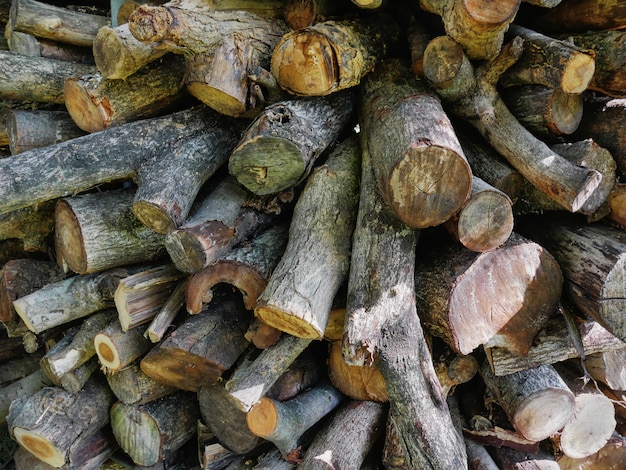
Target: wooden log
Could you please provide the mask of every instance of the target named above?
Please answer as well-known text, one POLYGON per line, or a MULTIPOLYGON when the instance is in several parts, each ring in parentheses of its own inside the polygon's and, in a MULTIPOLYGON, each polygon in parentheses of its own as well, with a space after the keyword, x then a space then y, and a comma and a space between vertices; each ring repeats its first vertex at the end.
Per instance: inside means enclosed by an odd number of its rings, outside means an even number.
POLYGON ((216 261, 195 274, 191 277, 187 286, 185 303, 188 314, 198 314, 213 299, 213 288, 217 285, 223 283, 230 284, 241 292, 245 307, 249 310, 254 310, 259 296, 266 286, 269 278, 284 252, 288 236, 288 225, 282 224, 267 228, 248 242, 236 246, 216 261))
POLYGON ((522 52, 522 40, 515 40, 506 46, 497 58, 475 69, 459 45, 449 37, 443 36, 431 40, 425 52, 424 59, 424 74, 448 104, 452 112, 470 123, 481 133, 494 149, 507 159, 512 166, 534 185, 572 212, 577 211, 601 181, 601 176, 598 172, 573 165, 555 153, 543 142, 537 139, 516 120, 504 104, 495 87, 501 72, 511 65, 522 52))
MULTIPOLYGON (((76 194, 106 182, 133 178, 142 166, 147 166, 160 159, 163 164, 164 153, 174 153, 182 141, 202 134, 214 125, 213 114, 203 106, 160 117, 138 121, 42 148, 25 152, 9 158, 0 159, 0 215, 5 213, 64 196, 76 194), (140 140, 135 136, 144 136, 140 140)), ((167 175, 168 181, 179 181, 170 171, 167 175)), ((173 163, 172 168, 176 168, 179 162, 173 163)), ((162 172, 154 175, 163 176, 162 172)))
POLYGON ((144 335, 154 343, 159 342, 165 335, 168 329, 172 324, 176 317, 183 307, 185 302, 184 298, 188 282, 188 278, 183 281, 179 282, 161 308, 151 321, 144 335))
POLYGON ((115 305, 118 313, 118 317, 122 330, 125 331, 148 322, 159 312, 178 284, 184 279, 185 275, 179 271, 171 264, 165 264, 139 272, 120 280, 114 295, 115 305))
POLYGON ((7 128, 10 150, 12 155, 36 148, 48 146, 84 135, 86 133, 76 126, 69 113, 62 111, 35 110, 31 111, 21 110, 11 110, 7 115, 7 128))
POLYGON ((154 379, 143 372, 140 367, 138 361, 135 362, 114 373, 110 373, 105 375, 109 386, 116 397, 120 402, 129 405, 139 405, 165 397, 178 391, 175 387, 164 384, 154 379))
POLYGON ((6 425, 7 417, 9 413, 11 403, 19 398, 31 395, 36 393, 43 388, 51 385, 44 373, 39 368, 29 374, 6 385, 3 385, 0 389, 0 425, 6 425))
POLYGON ((358 85, 365 75, 373 70, 377 62, 384 58, 398 43, 399 27, 391 16, 381 13, 370 17, 321 22, 286 34, 275 48, 271 60, 271 71, 282 88, 293 94, 308 96, 322 96, 358 85))
POLYGON ((239 182, 254 194, 261 195, 274 194, 302 182, 309 174, 319 156, 329 147, 337 141, 352 119, 354 106, 352 98, 348 91, 336 96, 282 101, 269 106, 258 116, 244 133, 229 159, 229 172, 236 177, 239 182))
POLYGON ((570 303, 584 314, 592 318, 623 342, 626 337, 626 328, 622 314, 623 308, 622 283, 616 280, 615 273, 621 272, 625 258, 624 253, 624 234, 621 230, 599 224, 590 224, 566 218, 556 220, 553 216, 550 220, 542 219, 540 224, 530 220, 522 227, 525 235, 541 244, 550 252, 559 263, 565 279, 563 291, 564 300, 570 303))
POLYGON ((626 355, 626 347, 612 350, 600 352, 586 356, 585 364, 588 371, 592 378, 605 384, 610 388, 614 390, 626 390, 626 371, 624 367, 626 355))
POLYGON ((123 451, 132 459, 135 464, 142 466, 151 466, 163 461, 172 453, 176 451, 194 435, 196 422, 200 416, 197 401, 190 392, 180 392, 140 405, 129 405, 119 402, 115 403, 111 408, 111 426, 116 439, 123 451))
POLYGON ((373 447, 377 439, 382 435, 387 415, 385 406, 377 402, 351 400, 336 410, 328 422, 318 431, 305 452, 302 461, 297 465, 304 470, 334 468, 351 469, 356 470, 360 469, 368 453, 373 447))
POLYGON ((16 247, 15 253, 23 253, 23 256, 10 256, 11 249, 3 248, 3 264, 10 259, 25 258, 37 252, 44 253, 48 251, 49 245, 49 236, 53 233, 54 227, 54 211, 55 201, 47 201, 39 205, 27 207, 6 213, 0 215, 0 239, 6 244, 13 243, 16 247))
POLYGON ((99 366, 98 360, 94 357, 93 357, 87 361, 87 362, 51 381, 54 385, 62 388, 70 393, 75 394, 79 392, 93 375, 98 372, 99 366))
POLYGON ((441 16, 447 36, 448 35, 461 45, 470 59, 475 60, 491 59, 498 55, 504 40, 504 35, 517 13, 520 4, 520 0, 508 0, 495 5, 488 1, 468 2, 460 0, 420 0, 419 5, 424 10, 441 16))
POLYGON ((87 132, 97 132, 112 126, 165 114, 181 107, 188 96, 183 84, 184 69, 182 60, 177 57, 167 57, 146 66, 124 80, 115 80, 107 79, 98 72, 93 74, 71 77, 66 80, 64 86, 65 105, 77 126, 87 132))
POLYGON ((119 372, 149 351, 152 346, 151 342, 142 336, 146 328, 138 327, 125 332, 121 328, 119 321, 114 320, 94 336, 94 345, 98 359, 102 368, 106 373, 111 374, 119 372))
POLYGON ((14 30, 29 33, 39 37, 55 40, 61 42, 83 46, 91 47, 95 36, 99 28, 110 23, 109 19, 105 16, 96 15, 72 10, 66 8, 32 0, 14 0, 11 7, 10 18, 14 30))
POLYGON ((43 57, 47 58, 87 64, 94 64, 92 52, 90 48, 82 46, 78 46, 51 40, 39 38, 31 34, 12 30, 12 25, 8 22, 5 29, 5 37, 7 40, 9 50, 15 53, 32 57, 43 57))
POLYGON ((576 459, 567 456, 563 454, 557 457, 557 461, 561 470, 608 470, 614 468, 619 468, 626 457, 626 439, 616 432, 609 440, 605 446, 596 453, 584 458, 576 459))
POLYGON ((589 87, 596 71, 596 55, 592 49, 581 45, 575 45, 571 41, 555 39, 522 26, 514 24, 510 26, 507 37, 510 41, 516 36, 523 39, 523 52, 517 61, 501 75, 500 82, 505 86, 534 84, 554 88, 560 88, 563 92, 571 94, 580 94, 589 87))
POLYGON ((298 453, 299 441, 304 433, 339 406, 345 399, 344 395, 336 389, 326 380, 322 380, 313 387, 289 400, 281 402, 264 397, 249 410, 246 416, 246 422, 249 429, 256 435, 274 443, 284 457, 293 458, 293 452, 298 453))
POLYGON ((526 439, 537 442, 545 439, 562 429, 573 416, 575 409, 575 397, 571 391, 553 367, 549 365, 542 366, 499 377, 494 375, 487 363, 483 363, 480 369, 480 373, 487 387, 495 397, 507 415, 512 425, 526 439))
POLYGON ((109 423, 109 410, 113 402, 113 396, 102 377, 93 377, 79 393, 73 395, 60 388, 54 387, 47 387, 31 395, 21 397, 12 402, 7 419, 8 427, 12 437, 23 447, 43 461, 55 467, 60 467, 67 463, 71 449, 80 447, 94 434, 109 423))
POLYGON ((260 349, 265 349, 275 344, 282 334, 282 331, 274 327, 267 324, 255 316, 251 322, 248 330, 245 335, 246 339, 260 349))
POLYGON ((339 17, 340 17, 355 10, 347 2, 339 3, 327 0, 286 0, 283 11, 286 24, 293 30, 297 30, 339 17))
POLYGON ((266 323, 289 334, 303 338, 322 339, 335 295, 348 276, 351 239, 351 234, 354 229, 358 196, 360 148, 355 136, 338 145, 323 165, 317 168, 308 179, 295 207, 290 225, 288 242, 283 255, 270 277, 266 287, 258 299, 254 314, 266 323))
POLYGON ((0 386, 4 385, 25 377, 26 376, 39 369, 39 362, 44 354, 43 348, 32 353, 25 353, 24 355, 13 358, 0 364, 0 386))
POLYGON ((58 264, 66 271, 70 270, 79 274, 88 274, 130 264, 156 261, 165 256, 164 237, 143 225, 132 215, 131 206, 135 196, 135 189, 128 190, 115 190, 81 195, 59 199, 55 209, 55 246, 58 264))
POLYGON ((127 267, 114 269, 92 274, 76 276, 48 284, 32 293, 15 300, 13 304, 17 313, 31 331, 37 334, 47 330, 86 316, 98 311, 113 307, 114 292, 120 279, 125 277, 136 271, 138 267, 127 267))
POLYGON ((240 304, 230 299, 226 298, 221 301, 210 304, 210 308, 202 314, 189 317, 166 338, 156 346, 141 360, 140 367, 146 374, 163 383, 185 390, 197 392, 201 386, 213 383, 221 377, 222 373, 231 367, 249 345, 243 335, 248 327, 249 313, 240 304))
POLYGON ((367 78, 361 88, 359 120, 361 127, 361 140, 372 156, 374 169, 383 198, 397 216, 410 227, 419 228, 440 225, 458 211, 470 195, 472 186, 472 173, 451 124, 441 105, 439 98, 427 85, 425 81, 417 80, 404 63, 396 60, 382 62, 367 78))
POLYGON ((296 468, 296 464, 288 461, 283 458, 281 453, 276 447, 263 455, 257 465, 253 466, 254 470, 291 470, 296 468))
POLYGON ((618 0, 569 0, 551 9, 543 10, 533 10, 533 16, 528 19, 534 27, 551 33, 566 32, 581 32, 591 30, 619 29, 626 25, 626 6, 618 0))
POLYGON ((441 387, 437 380, 430 355, 416 310, 413 272, 415 255, 416 233, 394 216, 383 201, 376 184, 370 155, 367 148, 363 148, 360 198, 357 221, 354 233, 346 306, 343 346, 345 361, 350 364, 363 365, 371 363, 378 357, 378 365, 385 380, 395 427, 400 437, 409 468, 466 468, 466 456, 459 437, 453 427, 441 387))
POLYGON ((502 470, 561 470, 554 456, 543 450, 535 453, 524 452, 505 447, 492 449, 492 455, 495 461, 502 470))
POLYGON ((0 51, 0 59, 4 65, 0 74, 0 98, 19 101, 32 101, 46 103, 64 104, 64 96, 63 89, 66 78, 92 73, 96 70, 93 65, 76 63, 41 57, 30 57, 13 53, 8 51, 0 51))
POLYGON ((468 354, 480 345, 504 347, 519 354, 525 354, 531 346, 533 339, 546 322, 556 307, 562 292, 563 278, 557 261, 542 246, 517 234, 513 233, 504 245, 488 252, 478 254, 470 251, 451 240, 439 245, 424 246, 423 255, 416 267, 415 279, 418 311, 426 328, 434 335, 443 338, 452 349, 461 354, 468 354), (485 279, 484 272, 493 273, 485 279))
POLYGON ((460 210, 444 223, 445 228, 464 246, 471 251, 482 252, 491 250, 503 245, 512 233, 514 224, 512 202, 508 195, 485 182, 477 176, 472 177, 472 191, 470 197, 464 203, 460 210))
POLYGON ((176 268, 183 272, 192 273, 197 272, 211 264, 230 251, 238 243, 265 228, 276 220, 276 215, 256 210, 247 203, 251 196, 233 177, 225 177, 215 187, 197 206, 194 213, 179 227, 166 235, 165 240, 165 246, 170 257, 176 268))

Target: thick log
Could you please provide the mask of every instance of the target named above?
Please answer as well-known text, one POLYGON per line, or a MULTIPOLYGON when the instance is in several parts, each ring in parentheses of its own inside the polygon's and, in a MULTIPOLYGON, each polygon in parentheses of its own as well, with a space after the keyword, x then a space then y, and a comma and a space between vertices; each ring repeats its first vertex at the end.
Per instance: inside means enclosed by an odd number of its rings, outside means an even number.
POLYGON ((200 416, 197 401, 190 392, 179 392, 142 405, 130 405, 117 402, 111 408, 111 426, 116 439, 123 451, 132 459, 135 464, 142 466, 152 466, 164 460, 194 436, 195 425, 200 416))
POLYGON ((183 272, 192 273, 197 272, 213 263, 231 250, 237 244, 255 233, 264 229, 276 220, 276 215, 256 210, 248 204, 251 194, 232 177, 226 177, 219 182, 211 192, 196 206, 195 211, 184 223, 165 237, 165 246, 170 257, 176 268, 183 272))
POLYGON ((119 372, 149 351, 153 344, 143 336, 145 328, 140 327, 124 332, 121 328, 120 322, 116 319, 110 323, 94 336, 94 345, 98 359, 102 368, 106 373, 111 374, 119 372))
POLYGON ((522 41, 517 39, 510 43, 497 58, 475 69, 461 49, 450 37, 442 36, 432 40, 427 47, 424 57, 425 75, 448 104, 452 112, 471 123, 501 155, 530 182, 570 211, 575 212, 581 207, 601 181, 601 175, 596 171, 575 166, 554 152, 544 143, 536 138, 517 121, 505 105, 495 88, 498 78, 522 53, 522 41))
POLYGON ((495 397, 507 415, 512 425, 526 439, 537 442, 545 439, 562 429, 572 418, 575 410, 575 397, 555 369, 549 365, 541 366, 523 371, 499 377, 493 374, 489 365, 485 361, 480 368, 480 373, 487 387, 495 397))
POLYGON ((0 386, 0 425, 6 425, 6 420, 10 409, 11 403, 19 398, 31 395, 36 393, 43 388, 51 385, 50 382, 40 369, 38 369, 23 377, 14 381, 7 385, 0 386))
POLYGON ((461 440, 454 429, 441 387, 437 380, 431 358, 416 311, 413 273, 416 241, 416 233, 393 215, 379 193, 369 152, 363 147, 360 199, 356 227, 354 231, 347 299, 343 346, 346 363, 363 366, 372 362, 378 356, 378 365, 385 381, 394 420, 393 426, 397 429, 408 464, 411 468, 466 468, 466 455, 461 440))
POLYGON ((113 402, 113 396, 102 377, 93 377, 78 394, 71 394, 60 388, 46 387, 36 393, 19 398, 12 402, 7 419, 8 427, 12 437, 23 447, 43 461, 55 467, 60 467, 67 463, 72 449, 82 446, 99 430, 109 424, 109 410, 113 402))
POLYGON ((472 177, 472 191, 470 197, 465 201, 460 210, 444 223, 445 228, 464 246, 472 251, 481 252, 492 250, 504 244, 512 233, 514 224, 512 202, 508 195, 492 186, 476 176, 472 177))
POLYGON ((546 322, 556 307, 562 292, 563 276, 555 259, 540 245, 513 233, 504 245, 488 252, 478 254, 448 240, 440 245, 425 246, 421 260, 417 263, 415 279, 418 311, 425 326, 431 333, 444 339, 453 350, 462 354, 468 354, 480 345, 504 347, 519 354, 525 354, 531 346, 533 339, 546 322), (486 278, 484 272, 491 272, 486 278))
POLYGON ((31 331, 37 334, 52 328, 86 316, 98 311, 114 307, 114 293, 120 279, 126 277, 141 268, 134 267, 130 268, 118 268, 93 274, 75 276, 59 281, 48 284, 32 293, 15 300, 13 304, 17 313, 31 331))
POLYGON ((122 403, 129 405, 139 405, 165 397, 178 391, 175 387, 161 383, 144 373, 140 368, 138 361, 135 362, 114 373, 110 373, 106 374, 107 383, 118 400, 122 403))
POLYGON ((32 0, 13 0, 10 15, 10 20, 14 30, 29 33, 35 36, 81 46, 91 47, 95 36, 99 28, 110 24, 110 20, 105 16, 96 15, 77 11, 73 11, 69 9, 32 0))
POLYGON ((159 342, 165 335, 167 331, 174 321, 176 317, 183 307, 185 302, 185 295, 188 279, 179 282, 150 323, 144 335, 154 343, 159 342))
POLYGON ((156 346, 141 360, 140 367, 146 374, 163 383, 185 390, 197 392, 201 386, 216 382, 226 370, 232 366, 249 345, 243 336, 249 324, 249 313, 238 303, 225 297, 219 302, 213 302, 208 310, 199 315, 189 317, 166 338, 156 346))
POLYGON ((140 172, 145 179, 166 177, 166 181, 159 184, 168 188, 172 185, 181 186, 174 169, 182 165, 163 156, 174 154, 184 141, 202 134, 215 126, 215 114, 205 107, 199 107, 160 117, 133 122, 43 148, 31 150, 0 161, 0 215, 9 212, 63 196, 72 195, 106 182, 133 178, 140 172), (169 173, 151 171, 147 167, 160 160, 161 165, 168 160, 172 162, 169 173))
POLYGON ((186 291, 186 309, 189 314, 198 314, 213 299, 213 289, 216 285, 224 283, 229 284, 238 289, 241 293, 245 307, 249 310, 254 310, 259 296, 265 288, 269 278, 284 252, 288 236, 288 227, 284 224, 269 227, 269 228, 245 243, 236 246, 216 261, 195 274, 190 278, 186 291))
POLYGON ((353 115, 353 97, 347 92, 334 96, 282 101, 267 107, 252 123, 242 136, 240 142, 229 157, 229 172, 236 177, 239 182, 254 194, 261 195, 273 194, 300 183, 308 176, 314 164, 323 151, 336 142, 350 123, 353 115))
POLYGON ((0 251, 4 254, 0 257, 4 262, 13 259, 21 257, 28 257, 28 253, 32 254, 37 252, 46 253, 49 247, 49 236, 53 233, 54 227, 54 211, 55 201, 47 201, 39 205, 27 207, 6 213, 0 215, 0 238, 6 245, 0 251), (15 253, 23 253, 23 256, 10 256, 10 244, 16 245, 15 253))
POLYGON ((533 16, 527 19, 536 28, 552 33, 569 32, 582 32, 590 30, 603 30, 623 28, 626 24, 626 6, 619 0, 569 0, 551 9, 543 10, 533 10, 533 16))
POLYGON ((504 35, 516 15, 520 5, 520 0, 507 0, 496 5, 489 1, 467 2, 463 0, 420 0, 419 5, 424 10, 441 16, 443 21, 446 33, 461 45, 470 59, 477 60, 491 59, 498 55, 504 40, 504 35))
POLYGON ((76 126, 69 113, 62 111, 35 110, 31 111, 21 110, 12 110, 7 114, 6 121, 10 150, 12 155, 36 148, 48 146, 84 135, 86 133, 76 126))
POLYGON ((185 275, 179 271, 171 264, 166 264, 142 271, 120 280, 114 296, 115 305, 118 313, 118 318, 123 331, 125 331, 148 322, 159 312, 176 287, 183 279, 185 275))
POLYGON ((596 55, 592 49, 581 45, 575 45, 571 41, 556 39, 518 25, 512 24, 507 35, 508 40, 518 37, 523 38, 523 52, 517 61, 503 73, 499 82, 505 86, 534 84, 554 88, 560 88, 564 93, 579 94, 586 90, 594 78, 594 72, 596 72, 596 55))
POLYGON ((586 356, 585 362, 587 370, 592 378, 605 384, 610 388, 614 390, 626 390, 626 371, 625 367, 626 361, 626 347, 612 350, 600 352, 586 356))
POLYGON ((455 133, 438 97, 427 85, 425 81, 416 79, 403 62, 394 60, 381 63, 365 81, 361 89, 359 120, 361 128, 361 140, 372 156, 373 166, 383 198, 397 216, 410 227, 419 228, 440 225, 458 211, 470 195, 472 187, 472 173, 455 133))
POLYGON ((304 454, 302 461, 298 463, 298 467, 307 470, 335 468, 359 470, 364 462, 368 453, 384 430, 384 424, 387 418, 386 407, 382 404, 371 401, 362 401, 352 400, 342 406, 335 412, 327 423, 319 430, 304 454))
POLYGON ((275 48, 271 60, 271 71, 282 88, 293 94, 308 96, 322 96, 358 85, 364 76, 373 70, 376 64, 390 52, 398 41, 399 27, 392 17, 385 14, 379 14, 368 17, 323 22, 286 34, 275 48))
POLYGON ((183 84, 184 71, 182 59, 175 57, 167 57, 146 66, 124 80, 107 79, 98 72, 92 74, 68 78, 64 85, 65 106, 78 127, 87 132, 96 132, 124 123, 165 114, 181 107, 188 96, 183 84))
POLYGON ((55 210, 55 245, 57 261, 66 271, 71 271, 82 275, 99 272, 121 266, 137 263, 152 262, 165 256, 164 237, 145 226, 132 215, 131 206, 135 196, 135 189, 115 190, 80 195, 61 199, 57 202, 55 210))
POLYGON ((541 244, 552 254, 559 263, 565 279, 563 293, 564 299, 586 315, 592 318, 623 342, 626 338, 626 326, 622 312, 624 307, 623 283, 619 280, 626 261, 623 231, 600 224, 586 224, 579 220, 567 218, 557 219, 553 217, 548 220, 542 219, 538 224, 536 220, 530 220, 520 228, 525 235, 541 244))
POLYGON ((322 339, 335 295, 348 276, 351 238, 355 226, 359 183, 360 146, 356 137, 351 137, 339 144, 328 158, 325 164, 317 168, 309 178, 295 206, 289 230, 289 239, 283 255, 270 277, 266 287, 258 299, 254 313, 264 322, 289 334, 303 338, 322 339))
POLYGON ((41 57, 30 57, 13 53, 8 51, 0 51, 0 59, 3 65, 0 75, 0 98, 19 101, 33 101, 43 103, 64 104, 63 88, 66 79, 71 77, 84 75, 95 71, 95 66, 41 57))
POLYGON ((327 380, 322 380, 309 389, 284 402, 279 401, 264 397, 249 410, 246 416, 246 423, 251 432, 258 436, 270 441, 275 444, 283 456, 292 458, 299 453, 299 442, 305 432, 334 410, 345 400, 345 396, 331 385, 327 380))

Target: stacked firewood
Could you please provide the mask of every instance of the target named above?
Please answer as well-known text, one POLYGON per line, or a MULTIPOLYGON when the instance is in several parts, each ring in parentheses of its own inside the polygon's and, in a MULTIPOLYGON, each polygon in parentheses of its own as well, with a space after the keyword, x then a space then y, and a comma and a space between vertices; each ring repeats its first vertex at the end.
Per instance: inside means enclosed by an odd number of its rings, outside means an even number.
POLYGON ((341 468, 432 469, 613 468, 625 460, 626 309, 626 195, 622 179, 626 171, 626 6, 615 0, 396 1, 200 0, 72 6, 28 0, 0 0, 0 20, 6 24, 6 45, 0 53, 0 219, 0 417, 17 446, 12 462, 15 469, 180 468, 222 469, 341 468))

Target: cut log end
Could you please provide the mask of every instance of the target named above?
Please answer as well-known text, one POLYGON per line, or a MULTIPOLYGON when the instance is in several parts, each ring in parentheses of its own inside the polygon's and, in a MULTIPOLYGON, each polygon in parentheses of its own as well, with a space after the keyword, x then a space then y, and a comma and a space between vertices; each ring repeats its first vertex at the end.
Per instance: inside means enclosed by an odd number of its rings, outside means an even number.
POLYGON ((103 130, 109 126, 114 111, 108 105, 108 100, 105 99, 98 103, 94 101, 80 84, 80 78, 70 77, 65 81, 64 88, 65 104, 68 111, 73 120, 80 129, 90 133, 97 132, 103 130))
POLYGON ((140 41, 145 42, 156 42, 162 40, 167 33, 170 26, 174 20, 167 8, 158 6, 140 5, 129 17, 129 28, 134 37, 140 41))
POLYGON ((463 207, 459 215, 458 228, 459 241, 470 250, 480 252, 486 252, 503 244, 510 237, 514 224, 514 218, 511 201, 504 193, 497 191, 485 191, 472 198, 471 203, 463 207))
POLYGON ((169 213, 157 205, 144 201, 136 201, 133 204, 131 209, 133 213, 142 224, 152 229, 157 233, 165 235, 171 232, 177 228, 177 223, 172 218, 169 213))
POLYGON ((272 435, 275 431, 278 425, 279 420, 278 411, 273 400, 263 397, 259 402, 254 405, 246 415, 246 422, 251 432, 256 435, 262 437, 267 437, 272 435))
POLYGON ((63 267, 77 273, 86 273, 88 268, 87 263, 87 254, 85 251, 80 224, 75 215, 70 205, 65 200, 59 200, 56 205, 55 210, 55 252, 63 254, 63 259, 58 261, 63 262, 63 267))
POLYGON ((12 431, 17 443, 41 460, 52 466, 57 468, 62 467, 66 463, 64 454, 48 440, 36 433, 20 427, 15 427, 12 431))
POLYGON ((125 79, 128 75, 127 70, 122 60, 124 45, 120 37, 116 34, 114 29, 108 26, 104 26, 99 29, 93 45, 93 49, 94 61, 99 72, 105 77, 111 79, 125 79))
POLYGON ((239 97, 230 94, 224 91, 200 81, 189 81, 187 84, 187 89, 190 94, 208 106, 222 114, 233 117, 248 117, 246 114, 248 110, 246 101, 242 101, 239 97))
POLYGON ((497 26, 510 22, 517 14, 520 2, 519 0, 506 0, 497 2, 487 1, 478 1, 464 2, 468 13, 472 19, 486 28, 490 25, 497 26))
POLYGON ((259 318, 267 324, 276 328, 293 336, 305 339, 322 339, 324 331, 319 329, 314 325, 296 316, 290 314, 274 306, 267 305, 257 306, 255 310, 255 316, 259 318))
POLYGON ((562 90, 567 93, 574 94, 579 94, 583 92, 587 89, 588 85, 593 77, 595 70, 595 61, 593 57, 587 54, 576 54, 568 64, 563 74, 561 85, 562 90))
POLYGON ((515 427, 525 438, 535 442, 541 441, 551 436, 563 428, 568 421, 572 418, 575 406, 574 396, 569 390, 553 388, 547 388, 532 395, 526 400, 520 404, 512 420, 515 427))
POLYGON ((165 244, 166 248, 169 255, 176 268, 184 272, 193 273, 200 271, 205 265, 206 257, 204 252, 204 248, 199 240, 193 235, 182 230, 176 230, 166 235, 165 244))
POLYGON ((116 371, 120 369, 121 365, 121 359, 117 350, 117 348, 108 336, 103 334, 99 334, 94 337, 94 346, 100 363, 105 371, 116 371))

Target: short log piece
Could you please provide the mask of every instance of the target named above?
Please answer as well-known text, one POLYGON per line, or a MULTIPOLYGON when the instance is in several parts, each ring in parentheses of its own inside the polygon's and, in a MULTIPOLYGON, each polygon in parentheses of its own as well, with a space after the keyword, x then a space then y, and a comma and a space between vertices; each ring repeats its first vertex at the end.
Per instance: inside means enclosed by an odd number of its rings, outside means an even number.
POLYGON ((153 401, 175 393, 180 390, 172 386, 164 384, 154 379, 143 372, 140 367, 138 361, 136 361, 115 373, 109 373, 105 374, 108 384, 116 398, 122 403, 129 405, 139 405, 153 401))
POLYGON ((491 454, 499 467, 504 470, 560 470, 560 467, 553 455, 543 449, 538 452, 525 452, 510 448, 504 447, 492 449, 491 454))
POLYGON ((626 348, 619 348, 613 350, 600 352, 587 355, 585 363, 588 372, 593 378, 607 385, 610 389, 626 391, 626 371, 625 367, 626 361, 626 348))
POLYGON ((115 319, 99 332, 94 338, 94 345, 98 359, 103 370, 108 374, 113 374, 119 372, 149 351, 153 344, 143 336, 145 328, 140 327, 132 329, 128 331, 123 331, 118 320, 115 319))

